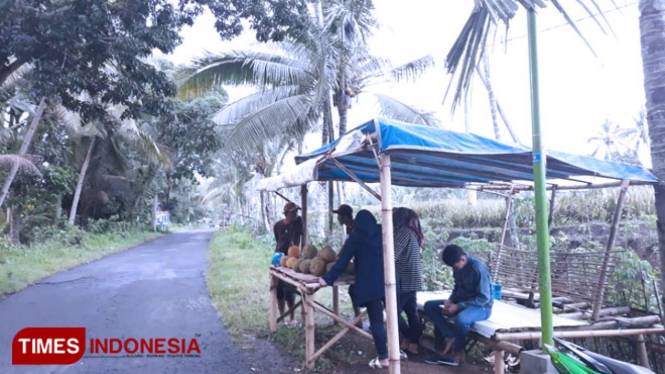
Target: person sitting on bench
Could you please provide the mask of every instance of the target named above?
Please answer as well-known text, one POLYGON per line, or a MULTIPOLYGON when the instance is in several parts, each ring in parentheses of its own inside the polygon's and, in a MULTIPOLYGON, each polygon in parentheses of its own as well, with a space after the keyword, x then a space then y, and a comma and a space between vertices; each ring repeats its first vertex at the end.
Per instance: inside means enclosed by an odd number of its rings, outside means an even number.
POLYGON ((447 265, 453 268, 454 288, 448 300, 434 300, 424 303, 424 311, 436 328, 446 339, 446 345, 442 356, 435 356, 424 361, 431 364, 458 366, 464 353, 467 338, 471 325, 475 322, 490 318, 493 302, 490 275, 487 267, 479 260, 466 254, 462 248, 456 245, 449 245, 444 248, 441 257, 442 261, 447 265))

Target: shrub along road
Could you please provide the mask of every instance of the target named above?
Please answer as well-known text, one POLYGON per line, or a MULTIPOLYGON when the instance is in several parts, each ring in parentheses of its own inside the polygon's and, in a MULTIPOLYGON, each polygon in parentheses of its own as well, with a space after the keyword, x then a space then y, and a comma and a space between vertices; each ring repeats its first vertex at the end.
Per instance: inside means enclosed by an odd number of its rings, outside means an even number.
POLYGON ((161 237, 121 253, 111 255, 97 261, 56 274, 0 301, 0 373, 112 373, 122 372, 143 373, 250 373, 250 367, 237 351, 211 303, 205 277, 207 247, 214 231, 191 231, 161 237), (75 364, 67 366, 12 366, 11 345, 14 335, 25 327, 86 327, 86 345, 84 357, 75 364), (177 338, 178 353, 170 358, 168 351, 161 357, 149 357, 146 351, 142 357, 129 357, 125 351, 116 354, 97 352, 91 354, 90 342, 92 338, 109 344, 111 339, 126 343, 125 347, 132 351, 135 344, 128 339, 143 340, 156 346, 156 339, 167 339, 161 350, 176 349, 167 343, 170 338, 177 338), (193 345, 200 349, 199 357, 193 345), (184 339, 184 353, 181 347, 184 339))

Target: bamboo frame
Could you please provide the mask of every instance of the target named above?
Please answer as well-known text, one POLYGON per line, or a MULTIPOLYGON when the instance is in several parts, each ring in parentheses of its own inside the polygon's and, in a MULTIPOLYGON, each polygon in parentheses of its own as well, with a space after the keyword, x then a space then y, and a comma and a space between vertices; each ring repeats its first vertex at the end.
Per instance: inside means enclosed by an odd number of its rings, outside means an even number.
MULTIPOLYGON (((665 332, 665 328, 660 325, 655 327, 638 329, 618 330, 590 330, 568 331, 555 331, 553 336, 560 338, 582 338, 601 337, 624 336, 632 336, 646 334, 657 334, 665 332)), ((542 340, 542 334, 539 330, 535 332, 496 333, 492 339, 498 341, 536 340, 542 340)))
POLYGON ((497 249, 496 261, 492 270, 491 279, 492 277, 493 282, 498 282, 499 270, 501 259, 502 252, 504 245, 510 219, 510 215, 512 210, 512 206, 514 195, 512 188, 506 198, 506 213, 504 219, 504 223, 502 229, 501 237, 499 245, 497 249))
MULTIPOLYGON (((270 331, 276 331, 278 322, 301 304, 303 308, 303 322, 305 330, 305 364, 308 369, 313 369, 317 358, 321 355, 349 331, 354 331, 367 338, 372 339, 370 334, 358 328, 355 324, 362 319, 366 312, 362 313, 349 322, 340 317, 338 311, 340 306, 335 302, 332 311, 315 301, 315 295, 321 288, 318 282, 318 277, 296 273, 291 270, 271 266, 270 271, 271 294, 270 315, 270 331), (336 322, 346 326, 327 342, 317 351, 315 345, 315 328, 314 315, 316 309, 336 322), (277 307, 276 286, 279 279, 295 287, 301 295, 301 301, 282 315, 277 317, 277 307)), ((352 276, 343 276, 332 286, 333 299, 338 300, 339 285, 353 284, 354 280, 352 276)))
POLYGON ((597 320, 598 319, 605 292, 608 275, 608 265, 611 260, 611 252, 614 246, 617 234, 619 223, 621 219, 621 214, 627 190, 630 184, 630 180, 624 180, 621 184, 621 189, 618 197, 617 198, 617 205, 614 214, 610 232, 601 269, 601 272, 598 281, 598 292, 594 301, 593 308, 592 319, 597 320))
POLYGON ((307 202, 308 196, 308 189, 306 184, 301 185, 301 208, 302 230, 302 237, 301 248, 304 249, 308 243, 309 238, 308 235, 308 206, 307 202))
POLYGON ((389 361, 389 374, 400 374, 401 370, 400 363, 399 341, 397 317, 397 302, 395 272, 394 253, 393 222, 392 218, 391 163, 390 154, 384 153, 380 158, 381 193, 383 248, 383 254, 385 289, 385 296, 387 320, 387 330, 389 361))

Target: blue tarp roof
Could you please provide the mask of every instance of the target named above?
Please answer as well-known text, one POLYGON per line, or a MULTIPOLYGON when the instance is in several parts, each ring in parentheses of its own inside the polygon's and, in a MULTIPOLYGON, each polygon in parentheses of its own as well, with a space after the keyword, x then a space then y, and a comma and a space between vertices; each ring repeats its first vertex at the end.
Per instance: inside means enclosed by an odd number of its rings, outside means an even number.
MULTIPOLYGON (((348 132, 335 141, 313 152, 295 157, 298 164, 306 160, 334 152, 331 156, 366 183, 380 182, 379 170, 373 149, 378 153, 387 153, 391 155, 392 173, 392 184, 404 186, 437 187, 462 187, 468 183, 529 181, 533 179, 532 163, 534 155, 530 147, 502 142, 470 133, 463 133, 432 127, 405 123, 381 118, 369 121, 348 132), (374 143, 370 146, 367 141, 349 147, 351 137, 362 140, 362 134, 370 134, 374 143)), ((641 166, 601 160, 591 157, 552 151, 547 151, 546 178, 551 179, 560 179, 580 182, 580 176, 601 177, 620 180, 624 179, 642 182, 658 182, 657 178, 648 170, 641 166)), ((318 164, 316 180, 352 181, 350 177, 330 159, 318 164)))

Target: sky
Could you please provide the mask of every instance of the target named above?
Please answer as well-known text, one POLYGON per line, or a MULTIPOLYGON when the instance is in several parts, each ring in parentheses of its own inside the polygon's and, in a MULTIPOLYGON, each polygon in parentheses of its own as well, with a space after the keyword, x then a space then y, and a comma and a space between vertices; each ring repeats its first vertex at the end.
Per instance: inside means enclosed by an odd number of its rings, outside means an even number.
MULTIPOLYGON (((610 5, 603 12, 611 27, 605 34, 574 0, 561 1, 595 51, 597 58, 551 5, 538 12, 538 49, 541 107, 541 124, 546 148, 589 155, 595 147, 586 141, 599 133, 603 122, 610 120, 624 127, 631 127, 645 101, 640 46, 637 0, 615 0, 618 10, 610 5)), ((396 66, 426 55, 434 56, 436 66, 414 83, 391 83, 372 86, 371 90, 384 93, 424 110, 435 112, 445 128, 461 131, 465 128, 464 110, 459 107, 451 117, 451 94, 442 105, 450 77, 444 70, 444 59, 472 10, 474 1, 446 0, 375 0, 376 14, 381 26, 370 41, 370 48, 376 56, 387 58, 396 66)), ((496 37, 490 40, 491 79, 496 96, 509 121, 516 131, 521 142, 531 145, 531 121, 528 55, 526 31, 526 12, 521 8, 507 32, 501 25, 496 37)), ((248 32, 229 42, 221 42, 213 27, 214 20, 211 14, 205 14, 181 33, 184 41, 168 59, 178 64, 185 64, 205 51, 216 52, 247 49, 256 44, 253 34, 248 32)), ((494 137, 487 93, 477 78, 473 84, 468 120, 473 133, 494 137)), ((349 113, 349 127, 359 125, 375 115, 376 108, 371 101, 362 100, 354 103, 349 113)), ((250 89, 229 89, 231 100, 235 100, 250 92, 250 89)), ((502 140, 511 141, 508 133, 502 124, 502 140)), ((648 162, 648 151, 643 149, 640 156, 643 162, 648 162)), ((309 151, 321 144, 308 144, 309 151)))

